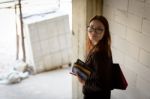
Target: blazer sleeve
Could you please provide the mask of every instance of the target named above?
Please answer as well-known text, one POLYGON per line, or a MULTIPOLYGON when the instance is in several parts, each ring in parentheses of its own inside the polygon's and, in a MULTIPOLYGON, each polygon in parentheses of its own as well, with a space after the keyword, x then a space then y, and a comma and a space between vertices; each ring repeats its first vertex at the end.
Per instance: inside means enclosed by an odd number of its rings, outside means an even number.
POLYGON ((89 64, 93 66, 89 66, 94 69, 93 70, 93 71, 90 76, 85 82, 85 85, 83 87, 83 93, 88 92, 95 92, 105 90, 111 90, 112 73, 112 58, 110 58, 103 53, 101 54, 97 53, 95 54, 94 54, 89 63, 89 64))

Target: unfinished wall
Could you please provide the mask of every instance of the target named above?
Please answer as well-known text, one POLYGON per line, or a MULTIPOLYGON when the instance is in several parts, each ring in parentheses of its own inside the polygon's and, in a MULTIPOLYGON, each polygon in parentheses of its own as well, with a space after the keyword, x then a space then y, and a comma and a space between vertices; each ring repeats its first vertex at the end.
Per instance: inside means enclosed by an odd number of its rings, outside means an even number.
POLYGON ((109 21, 110 25, 110 29, 112 37, 112 46, 113 56, 114 62, 117 62, 121 64, 124 73, 128 81, 129 85, 126 91, 122 91, 116 90, 112 91, 112 99, 150 99, 150 93, 149 95, 150 89, 150 39, 150 27, 149 29, 150 23, 150 1, 148 0, 103 0, 104 3, 103 8, 103 15, 106 16, 109 21))
POLYGON ((24 20, 24 21, 26 28, 26 39, 27 63, 32 66, 34 66, 37 73, 52 69, 59 67, 63 65, 69 64, 71 60, 70 61, 71 41, 71 35, 69 25, 69 16, 66 14, 61 12, 57 12, 43 17, 40 16, 36 18, 31 18, 24 20))

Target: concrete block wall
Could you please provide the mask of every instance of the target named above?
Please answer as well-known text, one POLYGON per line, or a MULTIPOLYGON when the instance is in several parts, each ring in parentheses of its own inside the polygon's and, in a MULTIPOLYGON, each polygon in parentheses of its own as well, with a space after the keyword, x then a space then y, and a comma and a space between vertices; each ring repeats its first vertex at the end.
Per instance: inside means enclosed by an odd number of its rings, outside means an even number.
POLYGON ((150 1, 148 0, 103 0, 103 15, 108 19, 110 26, 110 30, 112 38, 112 47, 113 61, 119 63, 120 63, 122 69, 127 79, 129 85, 126 91, 119 90, 113 90, 112 93, 112 99, 150 99, 150 93, 149 95, 150 89, 150 39, 150 27, 149 29, 150 23, 150 1))
POLYGON ((35 72, 37 73, 52 69, 65 65, 69 64, 71 62, 70 58, 71 50, 71 35, 69 25, 69 15, 61 12, 56 12, 56 13, 49 15, 48 15, 43 18, 42 17, 36 18, 31 18, 24 20, 26 33, 26 39, 27 63, 30 65, 35 67, 35 72))

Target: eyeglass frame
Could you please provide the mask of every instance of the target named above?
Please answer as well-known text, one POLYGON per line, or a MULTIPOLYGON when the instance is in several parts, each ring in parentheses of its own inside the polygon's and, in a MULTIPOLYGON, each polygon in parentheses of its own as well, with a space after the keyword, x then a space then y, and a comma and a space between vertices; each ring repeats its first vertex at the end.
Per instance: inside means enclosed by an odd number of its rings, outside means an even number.
POLYGON ((98 34, 100 34, 105 30, 103 29, 96 29, 89 26, 87 26, 87 31, 90 32, 88 33, 94 32, 98 34), (88 29, 89 27, 91 30, 88 29))

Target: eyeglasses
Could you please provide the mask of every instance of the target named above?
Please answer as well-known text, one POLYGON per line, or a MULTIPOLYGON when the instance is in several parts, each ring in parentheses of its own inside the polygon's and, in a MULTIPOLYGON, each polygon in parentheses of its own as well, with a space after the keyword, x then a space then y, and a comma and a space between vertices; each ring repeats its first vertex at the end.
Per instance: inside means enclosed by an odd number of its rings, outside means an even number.
POLYGON ((98 34, 102 33, 104 30, 105 29, 95 29, 89 26, 87 26, 87 30, 89 33, 94 32, 98 34))

